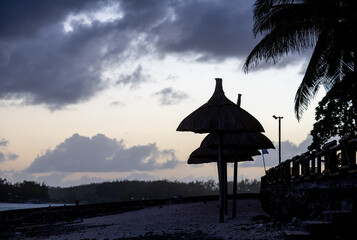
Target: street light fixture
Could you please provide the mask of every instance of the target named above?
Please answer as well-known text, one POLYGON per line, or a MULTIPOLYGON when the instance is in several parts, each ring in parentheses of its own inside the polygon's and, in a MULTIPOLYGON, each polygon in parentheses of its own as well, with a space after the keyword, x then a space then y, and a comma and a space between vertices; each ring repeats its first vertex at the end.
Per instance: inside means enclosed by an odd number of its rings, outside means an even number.
POLYGON ((282 120, 283 116, 276 117, 278 116, 273 115, 274 120, 275 119, 278 119, 279 121, 279 165, 281 162, 281 118, 282 120))

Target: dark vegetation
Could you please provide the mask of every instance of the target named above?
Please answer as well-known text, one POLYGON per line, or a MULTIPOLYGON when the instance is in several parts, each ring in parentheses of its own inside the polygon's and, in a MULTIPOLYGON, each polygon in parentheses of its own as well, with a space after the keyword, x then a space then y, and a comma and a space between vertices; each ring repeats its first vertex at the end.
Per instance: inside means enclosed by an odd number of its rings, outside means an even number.
POLYGON ((313 128, 310 132, 313 138, 313 143, 309 146, 309 150, 317 149, 321 146, 329 141, 333 137, 341 137, 347 134, 355 131, 355 117, 353 106, 353 94, 354 89, 350 87, 355 81, 350 73, 340 82, 335 84, 334 86, 319 103, 316 108, 315 117, 316 122, 314 123, 313 128))
POLYGON ((45 183, 40 184, 32 181, 23 181, 22 183, 18 183, 12 184, 5 179, 0 178, 0 202, 49 202, 48 186, 45 185, 45 183))
MULTIPOLYGON (((45 185, 45 183, 40 184, 32 181, 25 181, 21 183, 10 184, 6 179, 0 178, 0 202, 43 202, 74 203, 77 201, 81 203, 94 203, 113 202, 137 200, 147 200, 173 198, 175 196, 189 197, 193 196, 218 195, 218 184, 213 180, 189 182, 170 181, 166 180, 148 181, 138 181, 140 180, 130 181, 126 180, 100 183, 94 183, 90 184, 64 188, 58 187, 50 187, 45 185)), ((258 193, 260 190, 260 181, 256 180, 242 179, 238 184, 238 193, 258 193)), ((228 182, 228 187, 232 193, 232 182, 228 182)))

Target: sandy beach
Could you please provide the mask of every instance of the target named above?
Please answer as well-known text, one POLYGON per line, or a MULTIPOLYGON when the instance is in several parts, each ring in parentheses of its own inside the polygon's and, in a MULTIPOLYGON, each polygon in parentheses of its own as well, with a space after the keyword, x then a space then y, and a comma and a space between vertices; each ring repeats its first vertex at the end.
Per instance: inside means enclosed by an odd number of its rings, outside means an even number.
POLYGON ((17 233, 12 239, 22 240, 27 239, 51 239, 55 240, 88 239, 107 239, 111 240, 120 239, 222 239, 283 239, 283 231, 293 227, 285 225, 283 227, 276 223, 262 210, 258 199, 240 199, 237 203, 237 219, 231 219, 230 214, 226 216, 224 223, 219 223, 218 208, 218 201, 214 201, 156 206, 120 214, 89 218, 73 223, 60 223, 55 225, 34 227, 25 231, 17 233))

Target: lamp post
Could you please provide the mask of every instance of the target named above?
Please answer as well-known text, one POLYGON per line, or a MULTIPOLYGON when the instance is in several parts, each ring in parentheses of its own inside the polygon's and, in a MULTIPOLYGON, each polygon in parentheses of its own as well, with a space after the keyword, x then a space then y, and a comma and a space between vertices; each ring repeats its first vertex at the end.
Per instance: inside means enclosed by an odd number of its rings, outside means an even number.
POLYGON ((274 120, 275 119, 278 119, 279 121, 279 165, 281 162, 281 118, 282 120, 283 116, 276 117, 278 116, 273 115, 274 120))

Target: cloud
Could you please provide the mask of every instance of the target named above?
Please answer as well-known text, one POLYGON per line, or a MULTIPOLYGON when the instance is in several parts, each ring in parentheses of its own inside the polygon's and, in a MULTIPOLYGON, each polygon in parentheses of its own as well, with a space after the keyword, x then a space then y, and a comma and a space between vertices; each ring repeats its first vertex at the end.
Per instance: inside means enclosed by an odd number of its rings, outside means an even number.
MULTIPOLYGON (((141 50, 146 48, 140 46, 140 42, 133 43, 145 28, 136 29, 134 16, 129 14, 124 21, 111 21, 103 22, 91 19, 91 24, 85 24, 81 21, 72 23, 73 31, 68 33, 64 29, 63 24, 69 16, 76 15, 90 16, 94 11, 101 12, 104 7, 110 6, 116 1, 106 1, 75 1, 76 3, 59 4, 55 1, 35 1, 34 5, 26 2, 17 2, 21 5, 13 5, 11 1, 2 1, 6 19, 0 22, 7 24, 0 37, 0 70, 2 74, 0 82, 0 99, 20 99, 23 104, 42 105, 52 110, 60 109, 68 105, 87 101, 101 91, 109 87, 110 83, 101 75, 112 66, 116 66, 134 55, 141 54, 141 50), (18 15, 17 9, 25 15, 18 15), (24 32, 30 34, 22 34, 20 30, 24 32)), ((123 84, 130 84, 134 87, 138 82, 138 78, 127 79, 123 84)), ((135 73, 140 74, 142 69, 139 67, 135 73)), ((146 14, 151 13, 148 8, 146 14)), ((143 22, 142 27, 146 26, 143 22)))
POLYGON ((223 59, 228 57, 241 58, 245 57, 254 46, 257 41, 253 39, 252 26, 253 28, 252 7, 253 1, 231 0, 227 1, 186 1, 183 3, 179 3, 172 8, 172 14, 170 18, 155 29, 155 33, 158 37, 157 47, 164 52, 185 53, 189 52, 201 54, 200 60, 217 59, 223 59))
POLYGON ((122 107, 126 105, 124 102, 118 101, 114 101, 110 103, 110 105, 118 107, 122 107))
MULTIPOLYGON (((8 152, 6 153, 0 152, 0 163, 7 161, 11 161, 15 160, 20 156, 14 153, 8 152)), ((9 143, 9 141, 3 138, 1 139, 0 140, 0 147, 7 147, 9 143)))
POLYGON ((6 159, 9 160, 15 160, 20 156, 14 153, 7 153, 6 155, 6 159))
POLYGON ((125 177, 121 178, 123 180, 136 180, 147 181, 151 181, 158 180, 158 178, 146 173, 135 173, 137 172, 133 173, 125 177))
POLYGON ((123 75, 119 77, 119 80, 117 80, 116 84, 121 85, 130 85, 131 88, 135 88, 136 87, 140 84, 147 81, 150 77, 149 75, 143 74, 143 70, 141 65, 137 65, 139 66, 134 70, 132 74, 128 75, 123 75))
POLYGON ((6 154, 2 152, 0 152, 0 163, 7 161, 13 161, 17 159, 18 159, 19 155, 12 153, 6 153, 6 154))
POLYGON ((0 153, 0 163, 4 162, 5 160, 5 154, 1 152, 0 153))
POLYGON ((163 105, 170 105, 177 104, 184 100, 188 98, 188 95, 185 93, 181 91, 176 91, 174 90, 170 87, 166 88, 165 88, 155 93, 154 92, 154 96, 158 96, 160 101, 160 104, 163 105))
POLYGON ((111 139, 102 134, 98 134, 90 138, 75 134, 67 139, 53 150, 49 150, 45 153, 37 157, 25 171, 31 173, 60 172, 119 172, 142 171, 153 171, 161 169, 167 169, 176 167, 179 163, 175 155, 174 150, 164 149, 166 150, 159 150, 155 143, 144 145, 139 145, 128 148, 126 148, 122 140, 111 139))
POLYGON ((3 138, 1 139, 0 140, 0 146, 3 146, 4 147, 8 145, 9 141, 3 138))
MULTIPOLYGON (((298 145, 295 144, 289 141, 282 141, 281 144, 281 161, 286 161, 284 160, 290 159, 297 155, 299 155, 308 151, 307 147, 311 144, 312 140, 312 136, 308 135, 306 139, 298 145)), ((275 145, 274 143, 275 149, 268 149, 269 154, 265 154, 264 156, 266 167, 270 167, 278 165, 279 161, 279 148, 277 142, 275 145)), ((254 157, 254 161, 252 162, 245 162, 240 164, 239 166, 242 167, 263 167, 263 157, 261 156, 256 156, 258 157, 254 157)))
MULTIPOLYGON (((2 32, 0 39, 0 99, 19 100, 22 104, 39 105, 55 110, 86 101, 114 84, 127 85, 133 90, 140 84, 150 79, 150 74, 144 74, 140 59, 143 55, 160 58, 174 54, 193 56, 199 61, 216 61, 231 58, 244 59, 259 40, 253 38, 252 28, 253 24, 252 11, 253 0, 232 0, 222 1, 210 0, 188 1, 164 1, 160 0, 144 1, 81 0, 75 1, 57 1, 39 0, 29 1, 6 0, 0 2, 0 9, 3 9, 0 19, 0 28, 2 32), (120 72, 119 76, 107 77, 106 73, 114 70, 120 72), (128 66, 137 66, 137 69, 128 69, 128 66)), ((162 104, 171 104, 181 98, 174 97, 169 99, 162 97, 162 104)), ((284 61, 290 64, 295 61, 284 61)))
POLYGON ((79 9, 85 8, 92 9, 99 6, 99 1, 86 0, 68 1, 58 1, 38 0, 34 0, 30 2, 18 0, 4 0, 0 2, 0 9, 4 9, 3 10, 0 16, 0 29, 2 29, 2 33, 0 39, 14 39, 34 37, 49 25, 59 22, 69 14, 69 12, 75 12, 79 9))

